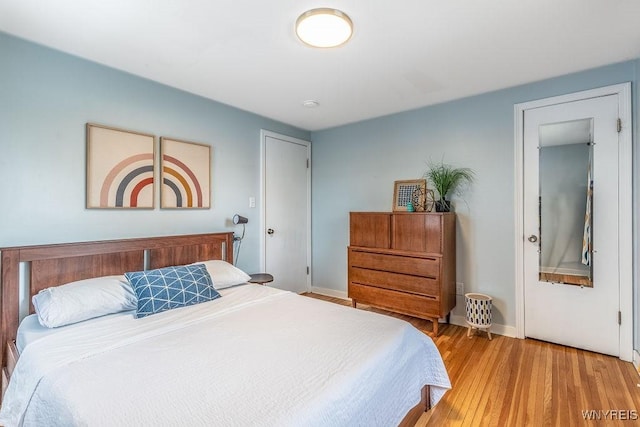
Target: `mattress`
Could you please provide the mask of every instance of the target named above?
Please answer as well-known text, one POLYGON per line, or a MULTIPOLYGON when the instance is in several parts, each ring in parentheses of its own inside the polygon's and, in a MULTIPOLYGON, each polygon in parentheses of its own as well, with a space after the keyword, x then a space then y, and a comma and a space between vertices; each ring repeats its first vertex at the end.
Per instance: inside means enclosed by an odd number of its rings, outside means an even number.
POLYGON ((407 323, 395 318, 354 309, 259 285, 244 285, 220 291, 223 298, 138 319, 131 316, 106 316, 43 336, 24 347, 13 374, 0 413, 0 422, 5 426, 24 425, 106 425, 172 425, 305 426, 397 425, 408 411, 420 401, 422 386, 431 385, 431 404, 435 405, 451 385, 439 353, 431 339, 407 323))
MULTIPOLYGON (((40 324, 36 314, 32 314, 25 317, 21 322, 17 331, 16 342, 16 347, 20 355, 26 346, 35 341, 41 338, 58 333, 65 330, 70 330, 79 327, 85 327, 89 323, 98 324, 102 322, 102 318, 88 320, 84 322, 74 324, 63 327, 55 328, 48 328, 40 324)), ((126 316, 132 318, 136 311, 128 311, 109 315, 104 317, 126 316)))
POLYGON ((20 354, 29 343, 45 336, 59 332, 60 329, 52 328, 47 328, 40 325, 36 314, 31 314, 22 320, 17 331, 16 342, 16 348, 20 354))

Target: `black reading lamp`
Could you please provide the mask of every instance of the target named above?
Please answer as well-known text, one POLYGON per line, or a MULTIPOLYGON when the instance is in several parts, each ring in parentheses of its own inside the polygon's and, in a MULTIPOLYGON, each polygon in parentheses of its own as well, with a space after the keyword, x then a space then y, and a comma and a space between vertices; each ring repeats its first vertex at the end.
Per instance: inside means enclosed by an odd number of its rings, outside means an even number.
POLYGON ((238 224, 242 224, 243 226, 243 230, 241 236, 237 237, 234 236, 234 240, 238 241, 238 248, 236 252, 236 257, 234 262, 234 266, 237 262, 240 251, 241 244, 245 234, 245 226, 248 222, 247 218, 237 214, 235 214, 233 218, 233 223, 237 225, 238 224))

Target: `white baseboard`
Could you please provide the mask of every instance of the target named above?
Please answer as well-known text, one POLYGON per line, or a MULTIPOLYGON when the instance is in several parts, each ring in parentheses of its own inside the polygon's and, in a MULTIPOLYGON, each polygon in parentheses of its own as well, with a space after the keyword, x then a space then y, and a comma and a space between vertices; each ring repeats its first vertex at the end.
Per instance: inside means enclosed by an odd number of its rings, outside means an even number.
MULTIPOLYGON (((516 329, 515 327, 497 324, 492 324, 490 330, 492 334, 501 335, 514 338, 516 337, 516 329)), ((468 327, 464 316, 456 315, 451 314, 450 319, 450 323, 459 326, 468 327)))
POLYGON ((348 300, 350 300, 347 295, 348 294, 344 291, 340 291, 332 289, 317 287, 312 286, 311 288, 311 292, 314 293, 326 296, 343 299, 348 300))
POLYGON ((635 368, 636 368, 636 372, 640 375, 640 353, 639 351, 634 349, 633 352, 633 358, 632 362, 635 368))
MULTIPOLYGON (((314 293, 331 297, 349 300, 346 292, 337 290, 319 287, 311 287, 311 292, 314 293)), ((492 334, 501 335, 516 338, 516 327, 508 326, 497 324, 492 324, 491 329, 492 334)), ((450 315, 450 323, 456 325, 466 327, 468 326, 464 316, 454 315, 450 315)), ((637 360, 640 362, 640 354, 637 360)))

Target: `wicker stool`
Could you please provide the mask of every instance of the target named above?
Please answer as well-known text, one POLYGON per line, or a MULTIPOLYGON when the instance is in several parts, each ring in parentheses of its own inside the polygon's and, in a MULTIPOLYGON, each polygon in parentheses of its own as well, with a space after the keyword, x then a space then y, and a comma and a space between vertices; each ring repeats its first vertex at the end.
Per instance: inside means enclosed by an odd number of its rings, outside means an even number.
POLYGON ((485 330, 490 341, 492 338, 490 330, 492 319, 492 298, 484 294, 472 293, 465 294, 466 317, 466 321, 468 325, 467 337, 471 338, 472 329, 485 330))

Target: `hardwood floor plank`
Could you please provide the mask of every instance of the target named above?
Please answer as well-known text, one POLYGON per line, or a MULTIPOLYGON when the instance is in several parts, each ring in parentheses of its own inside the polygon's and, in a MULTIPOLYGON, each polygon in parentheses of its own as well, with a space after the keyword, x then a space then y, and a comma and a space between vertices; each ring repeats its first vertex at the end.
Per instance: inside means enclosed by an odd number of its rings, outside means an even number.
POLYGON ((519 401, 518 394, 519 389, 517 385, 518 377, 516 369, 523 364, 522 357, 523 357, 522 348, 518 343, 514 343, 512 350, 506 357, 508 357, 510 367, 508 372, 509 374, 508 381, 505 389, 511 392, 505 395, 505 401, 496 425, 500 425, 504 426, 514 422, 513 418, 517 415, 515 404, 519 401))
POLYGON ((477 404, 475 410, 469 411, 471 416, 467 417, 470 426, 487 425, 488 421, 488 413, 492 404, 496 399, 492 399, 492 395, 491 391, 496 389, 492 383, 497 380, 499 380, 502 364, 498 363, 501 357, 501 351, 506 340, 500 339, 494 347, 487 350, 488 358, 481 362, 491 368, 483 370, 480 380, 481 387, 479 392, 476 397, 477 404))
MULTIPOLYGON (((478 334, 469 339, 466 335, 466 328, 452 325, 441 325, 441 334, 433 339, 441 354, 452 383, 452 388, 433 409, 421 416, 416 425, 420 427, 435 426, 537 426, 612 425, 636 425, 640 422, 603 421, 585 420, 582 411, 606 411, 610 410, 635 411, 636 417, 640 408, 640 377, 632 364, 613 357, 530 339, 523 340, 494 335, 490 342, 484 334, 478 334)), ((394 316, 407 321, 426 334, 431 334, 431 322, 395 314, 394 316)), ((348 306, 350 301, 313 294, 305 295, 348 306)), ((381 310, 373 310, 365 306, 357 308, 388 314, 381 310)))
MULTIPOLYGON (((578 391, 576 385, 574 370, 575 366, 573 362, 577 349, 565 347, 565 352, 564 356, 566 365, 566 370, 564 374, 567 382, 567 395, 568 407, 573 408, 581 408, 577 395, 578 391)), ((575 411, 568 411, 569 425, 579 425, 583 420, 579 409, 575 411)))
POLYGON ((590 407, 581 409, 586 410, 600 408, 607 408, 607 402, 606 391, 604 388, 598 366, 599 362, 595 354, 585 352, 584 357, 589 375, 587 378, 591 387, 591 396, 590 407))
POLYGON ((543 391, 544 389, 542 400, 543 400, 542 411, 542 426, 552 426, 554 418, 552 410, 553 406, 553 356, 550 351, 544 351, 544 380, 543 391))
POLYGON ((623 379, 623 384, 619 389, 625 394, 625 399, 629 407, 633 407, 636 402, 634 399, 634 391, 636 397, 640 390, 640 379, 636 372, 633 372, 625 368, 627 367, 625 363, 620 360, 616 365, 617 375, 614 375, 614 378, 618 376, 623 379))
POLYGON ((587 408, 592 398, 589 388, 582 382, 582 378, 586 378, 585 372, 585 368, 584 359, 585 359, 584 352, 576 352, 574 361, 576 368, 574 371, 574 381, 579 390, 578 399, 578 406, 582 408, 587 408))
POLYGON ((540 425, 542 421, 542 406, 543 400, 542 396, 544 384, 543 378, 541 373, 544 369, 542 362, 542 353, 541 346, 537 346, 528 353, 532 353, 531 364, 531 374, 526 410, 526 420, 533 422, 534 420, 537 425, 540 425))
POLYGON ((494 381, 492 385, 487 388, 492 397, 492 404, 490 408, 490 412, 483 415, 483 419, 488 419, 488 423, 482 425, 500 425, 500 417, 504 410, 510 406, 510 401, 511 395, 507 393, 508 389, 508 385, 511 380, 512 365, 510 360, 506 355, 510 354, 516 350, 515 347, 516 342, 513 340, 509 340, 504 337, 498 336, 498 339, 504 342, 504 350, 501 354, 501 358, 498 363, 497 377, 494 381))

